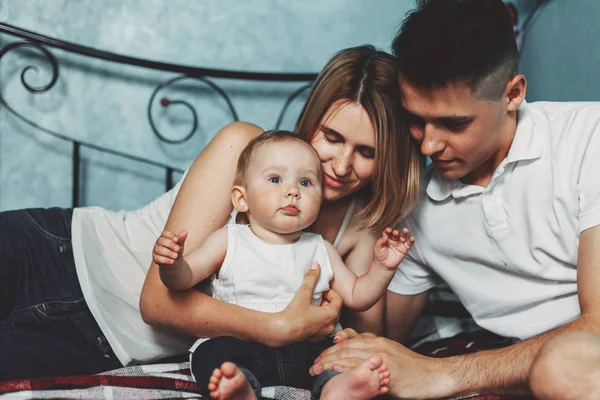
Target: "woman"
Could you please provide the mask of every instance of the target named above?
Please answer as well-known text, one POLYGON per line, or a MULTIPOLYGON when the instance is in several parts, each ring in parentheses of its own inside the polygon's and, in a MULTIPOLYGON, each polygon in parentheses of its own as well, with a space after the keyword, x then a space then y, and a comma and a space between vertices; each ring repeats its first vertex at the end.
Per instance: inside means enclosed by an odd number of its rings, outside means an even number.
MULTIPOLYGON (((310 300, 318 272, 309 272, 297 296, 283 312, 274 314, 256 312, 219 301, 199 291, 171 292, 161 283, 156 265, 151 262, 151 247, 164 228, 173 231, 188 230, 185 253, 194 249, 212 232, 227 223, 232 209, 230 195, 238 156, 247 143, 263 131, 259 127, 245 123, 234 123, 222 129, 202 152, 176 187, 139 211, 115 213, 95 207, 76 208, 71 219, 71 210, 22 210, 0 214, 0 314, 4 319, 0 328, 0 358, 10 357, 20 364, 0 367, 0 380, 26 376, 64 375, 96 372, 137 362, 144 362, 186 351, 195 338, 227 335, 277 346, 312 338, 322 338, 332 332, 341 306, 340 297, 331 291, 321 307, 311 305, 310 300), (65 362, 55 363, 59 355, 65 362), (205 207, 198 213, 198 203, 205 207)), ((371 264, 373 243, 383 227, 395 224, 411 209, 417 199, 421 164, 419 152, 400 118, 400 98, 394 57, 368 46, 362 46, 341 51, 325 67, 314 84, 296 126, 296 132, 313 146, 320 157, 325 175, 324 201, 318 218, 310 229, 334 244, 349 268, 359 275, 371 264)), ((345 318, 355 329, 381 332, 382 308, 381 304, 362 315, 350 315, 345 318)))

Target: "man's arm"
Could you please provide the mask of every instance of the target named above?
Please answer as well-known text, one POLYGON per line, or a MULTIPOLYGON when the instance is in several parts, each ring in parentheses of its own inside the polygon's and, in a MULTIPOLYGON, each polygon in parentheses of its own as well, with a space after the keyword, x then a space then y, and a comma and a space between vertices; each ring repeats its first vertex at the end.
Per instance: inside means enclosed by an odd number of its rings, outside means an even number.
POLYGON ((586 331, 600 334, 600 225, 580 233, 578 260, 578 294, 581 311, 581 316, 575 320, 563 326, 507 348, 471 354, 461 357, 455 357, 449 360, 454 365, 459 366, 453 378, 457 381, 458 393, 477 392, 511 394, 529 393, 528 383, 529 373, 532 363, 541 348, 547 341, 561 333, 572 331, 586 331))
POLYGON ((578 269, 578 290, 581 313, 579 318, 561 327, 509 347, 501 349, 482 351, 477 353, 438 359, 422 356, 389 339, 381 338, 360 338, 344 340, 323 352, 311 370, 314 375, 337 364, 340 369, 349 368, 371 355, 382 355, 391 373, 390 394, 403 398, 423 399, 480 393, 501 394, 516 394, 529 393, 528 382, 529 370, 541 347, 550 339, 561 333, 572 331, 586 331, 600 334, 600 225, 581 232, 579 244, 578 269))

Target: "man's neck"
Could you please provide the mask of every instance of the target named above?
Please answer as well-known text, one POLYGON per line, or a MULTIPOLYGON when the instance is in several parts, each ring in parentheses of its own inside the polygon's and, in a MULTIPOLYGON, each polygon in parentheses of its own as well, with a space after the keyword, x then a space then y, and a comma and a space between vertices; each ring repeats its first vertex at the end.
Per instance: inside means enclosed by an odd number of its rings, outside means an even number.
POLYGON ((517 114, 515 111, 514 115, 510 115, 506 122, 506 126, 504 130, 505 134, 502 135, 500 145, 497 150, 488 157, 487 160, 474 170, 459 180, 465 184, 487 187, 491 181, 494 173, 500 165, 507 157, 515 137, 517 125, 517 114))

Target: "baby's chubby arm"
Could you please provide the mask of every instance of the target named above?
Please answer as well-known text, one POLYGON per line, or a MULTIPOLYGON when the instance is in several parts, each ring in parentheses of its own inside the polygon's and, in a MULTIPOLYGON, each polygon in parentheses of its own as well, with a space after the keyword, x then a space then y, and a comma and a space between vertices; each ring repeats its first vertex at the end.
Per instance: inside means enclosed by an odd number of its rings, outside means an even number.
POLYGON ((153 250, 153 260, 159 267, 159 273, 162 283, 171 290, 178 291, 187 290, 208 277, 222 266, 227 250, 227 228, 223 227, 210 234, 199 247, 184 257, 184 245, 188 234, 184 229, 176 235, 166 229, 157 240, 153 250))
POLYGON ((367 272, 359 277, 346 267, 341 257, 330 243, 325 241, 333 271, 333 278, 331 282, 331 288, 337 292, 342 298, 346 307, 356 311, 364 311, 373 306, 384 294, 398 266, 402 261, 416 239, 408 237, 408 230, 404 229, 400 232, 391 228, 386 228, 373 247, 373 260, 367 272))

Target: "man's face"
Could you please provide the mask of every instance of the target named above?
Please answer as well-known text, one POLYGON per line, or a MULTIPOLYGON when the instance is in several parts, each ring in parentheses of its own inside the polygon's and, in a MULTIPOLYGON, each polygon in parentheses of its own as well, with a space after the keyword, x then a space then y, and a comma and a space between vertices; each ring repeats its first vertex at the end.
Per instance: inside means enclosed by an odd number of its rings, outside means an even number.
POLYGON ((486 186, 496 167, 508 154, 515 130, 508 115, 504 99, 493 101, 478 98, 469 87, 463 84, 453 84, 442 88, 424 89, 412 85, 400 76, 400 87, 403 99, 403 105, 407 111, 411 134, 420 144, 422 154, 431 158, 440 176, 446 179, 461 180, 465 183, 486 186))

